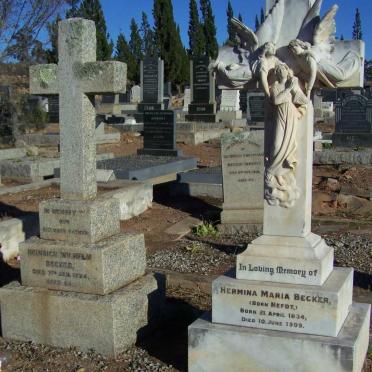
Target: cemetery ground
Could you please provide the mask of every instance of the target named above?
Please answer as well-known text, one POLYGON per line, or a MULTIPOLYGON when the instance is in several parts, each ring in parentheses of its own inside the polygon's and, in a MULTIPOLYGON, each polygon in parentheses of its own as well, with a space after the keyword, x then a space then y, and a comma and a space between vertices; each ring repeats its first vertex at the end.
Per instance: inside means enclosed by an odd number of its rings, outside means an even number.
MULTIPOLYGON (((127 221, 121 222, 122 231, 144 233, 146 242, 148 271, 158 273, 166 288, 166 304, 159 327, 139 341, 137 345, 115 359, 107 359, 92 352, 86 354, 74 349, 62 349, 29 343, 11 342, 0 338, 0 359, 3 363, 3 370, 18 371, 169 371, 177 370, 185 371, 187 367, 187 327, 206 310, 211 309, 211 281, 235 265, 235 256, 243 251, 248 243, 255 238, 255 234, 221 235, 216 228, 220 216, 222 200, 171 195, 172 183, 154 186, 154 201, 152 207, 142 214, 127 221), (188 221, 192 217, 201 224, 185 234, 181 230, 179 234, 170 228, 188 221)), ((354 299, 359 302, 372 303, 372 190, 372 166, 349 166, 315 166, 313 180, 313 232, 324 236, 328 244, 335 248, 335 266, 354 266, 354 299)), ((0 196, 0 212, 2 218, 19 217, 24 215, 37 216, 39 203, 43 200, 60 197, 58 184, 41 189, 0 196)), ((199 157, 199 166, 207 167, 220 165, 220 144, 217 140, 197 146, 177 145, 185 154, 199 157)), ((110 152, 117 156, 134 154, 142 145, 142 137, 128 133, 121 135, 121 143, 98 146, 98 153, 110 152)), ((0 287, 14 279, 19 281, 19 271, 3 265, 0 269, 0 287)), ((372 372, 372 348, 370 348, 364 370, 372 372)), ((16 184, 12 179, 2 179, 6 186, 16 184)), ((43 150, 46 154, 55 151, 43 150)))

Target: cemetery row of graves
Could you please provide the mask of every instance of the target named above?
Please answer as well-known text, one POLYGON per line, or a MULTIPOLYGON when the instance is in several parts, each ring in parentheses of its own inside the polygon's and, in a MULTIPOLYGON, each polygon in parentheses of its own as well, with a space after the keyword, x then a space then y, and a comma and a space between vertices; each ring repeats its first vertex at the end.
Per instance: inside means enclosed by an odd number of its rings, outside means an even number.
MULTIPOLYGON (((126 66, 119 62, 96 62, 94 23, 79 18, 61 22, 58 65, 35 65, 25 72, 26 90, 35 97, 29 105, 48 112, 45 127, 12 133, 15 142, 0 149, 0 208, 2 215, 0 226, 3 262, 0 271, 0 312, 1 316, 0 365, 9 370, 107 371, 240 370, 231 366, 245 354, 247 370, 258 371, 253 358, 267 360, 271 371, 275 360, 283 370, 288 358, 298 366, 310 366, 314 360, 323 360, 324 367, 308 370, 347 371, 369 371, 372 367, 371 352, 368 348, 371 294, 372 174, 372 95, 370 90, 360 88, 320 89, 313 92, 314 118, 309 114, 301 119, 299 189, 306 191, 294 209, 264 204, 266 96, 259 89, 248 91, 219 89, 210 67, 211 60, 204 56, 190 60, 190 87, 181 95, 173 95, 171 83, 164 83, 164 64, 160 58, 145 58, 140 65, 140 86, 126 87, 126 66), (284 355, 267 358, 272 348, 284 355), (238 354, 232 353, 238 346, 242 348, 238 354)), ((2 103, 12 101, 19 86, 3 84, 1 88, 2 103)), ((2 120, 13 121, 15 114, 4 106, 2 120)))

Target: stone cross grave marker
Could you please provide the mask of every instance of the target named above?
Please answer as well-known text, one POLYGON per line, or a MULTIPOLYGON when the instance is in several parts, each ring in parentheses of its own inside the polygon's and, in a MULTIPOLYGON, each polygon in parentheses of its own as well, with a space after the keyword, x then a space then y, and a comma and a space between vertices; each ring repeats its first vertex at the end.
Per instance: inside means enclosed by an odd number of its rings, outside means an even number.
POLYGON ((97 193, 96 176, 95 120, 94 95, 104 93, 116 93, 124 90, 126 86, 126 64, 112 61, 102 62, 96 62, 96 35, 94 22, 77 18, 59 23, 59 39, 58 43, 59 57, 59 65, 53 64, 35 65, 30 68, 30 93, 35 94, 59 94, 60 108, 61 173, 61 195, 62 199, 79 200, 95 199, 97 193))

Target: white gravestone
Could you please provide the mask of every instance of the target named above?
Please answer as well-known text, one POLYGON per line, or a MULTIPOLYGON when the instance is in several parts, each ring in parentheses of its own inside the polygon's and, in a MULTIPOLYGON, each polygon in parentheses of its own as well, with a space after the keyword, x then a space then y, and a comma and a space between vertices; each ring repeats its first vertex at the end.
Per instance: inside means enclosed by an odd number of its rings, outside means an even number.
POLYGON ((191 90, 190 88, 186 88, 184 92, 183 110, 184 112, 188 112, 188 109, 191 102, 191 90))
POLYGON ((242 112, 240 109, 240 94, 239 90, 222 90, 221 97, 220 111, 218 113, 218 119, 223 121, 236 120, 242 118, 242 112))
POLYGON ((222 135, 221 140, 221 150, 224 200, 223 209, 221 216, 221 229, 231 231, 238 231, 253 232, 262 231, 263 209, 263 195, 264 163, 264 134, 262 130, 256 131, 226 134, 222 135))
POLYGON ((141 87, 138 85, 136 85, 131 88, 131 103, 139 103, 141 100, 141 87))

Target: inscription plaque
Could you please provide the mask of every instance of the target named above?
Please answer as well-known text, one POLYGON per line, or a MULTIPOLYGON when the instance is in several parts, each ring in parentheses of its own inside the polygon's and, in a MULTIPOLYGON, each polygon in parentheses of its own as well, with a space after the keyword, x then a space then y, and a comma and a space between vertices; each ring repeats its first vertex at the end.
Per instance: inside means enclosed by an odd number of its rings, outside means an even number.
POLYGON ((260 93, 248 93, 247 96, 247 117, 248 121, 253 122, 264 122, 265 120, 265 98, 264 93, 258 92, 260 93))
POLYGON ((160 103, 162 99, 163 91, 163 75, 161 72, 162 62, 159 58, 146 57, 141 64, 141 77, 142 99, 142 103, 160 103))
POLYGON ((210 103, 210 73, 208 69, 209 63, 209 56, 202 56, 193 60, 193 103, 210 103))

